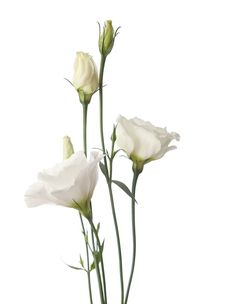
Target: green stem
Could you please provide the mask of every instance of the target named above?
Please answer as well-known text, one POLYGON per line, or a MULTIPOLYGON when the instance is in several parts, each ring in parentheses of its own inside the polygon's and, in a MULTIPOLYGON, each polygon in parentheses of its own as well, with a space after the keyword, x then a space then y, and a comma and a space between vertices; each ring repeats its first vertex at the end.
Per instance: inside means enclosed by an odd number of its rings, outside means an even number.
MULTIPOLYGON (((107 175, 107 181, 109 192, 110 199, 113 218, 115 228, 117 243, 118 252, 119 260, 120 280, 121 292, 121 304, 125 303, 124 302, 124 292, 123 273, 122 254, 120 240, 119 231, 116 214, 113 195, 112 188, 112 184, 111 186, 112 181, 111 176, 112 178, 112 166, 111 168, 110 177, 108 174, 108 166, 106 157, 104 157, 104 163, 107 175)), ((99 88, 100 110, 100 128, 101 142, 103 153, 106 154, 105 141, 104 141, 103 120, 103 78, 106 59, 106 56, 101 56, 100 70, 99 77, 99 88)))
MULTIPOLYGON (((132 198, 131 212, 132 220, 132 227, 133 245, 133 253, 131 270, 129 279, 124 303, 127 304, 128 300, 129 293, 133 277, 135 265, 136 255, 136 232, 135 213, 135 206, 136 204, 135 199, 132 198)), ((132 192, 134 198, 135 196, 136 188, 138 177, 140 173, 139 171, 134 170, 132 186, 132 192)))
POLYGON ((84 152, 87 158, 87 113, 88 105, 87 103, 83 103, 83 140, 84 152))
MULTIPOLYGON (((104 134, 103 129, 103 80, 104 70, 105 66, 106 58, 105 56, 101 56, 100 68, 99 77, 99 91, 100 109, 100 131, 101 139, 102 149, 104 153, 106 153, 105 148, 104 134)), ((106 164, 106 170, 107 168, 107 164, 106 159, 104 156, 104 161, 106 164)))
MULTIPOLYGON (((90 269, 89 254, 89 250, 87 242, 85 241, 86 246, 86 250, 87 266, 87 271, 88 285, 89 291, 90 303, 93 304, 92 289, 91 282, 90 269)), ((80 218, 83 234, 85 238, 85 229, 83 221, 82 216, 79 211, 79 214, 80 218)))
MULTIPOLYGON (((88 104, 85 102, 82 103, 83 107, 83 143, 85 156, 87 157, 87 116, 88 104)), ((97 265, 95 257, 94 260, 96 271, 97 278, 100 296, 100 298, 101 304, 105 304, 104 296, 103 292, 103 288, 100 271, 99 265, 97 265)), ((90 296, 92 293, 91 290, 91 281, 90 270, 89 255, 87 254, 88 278, 88 282, 90 296)), ((92 239, 93 247, 93 251, 95 252, 94 240, 93 235, 93 231, 91 228, 92 239)), ((82 227, 84 226, 82 217, 80 214, 82 227)), ((86 251, 88 254, 88 244, 86 241, 86 251)), ((90 303, 91 301, 91 296, 90 297, 90 303)), ((92 213, 92 208, 91 211, 92 213)))
MULTIPOLYGON (((84 152, 87 157, 87 112, 88 104, 84 103, 82 103, 83 107, 83 140, 84 152)), ((88 244, 85 239, 86 254, 87 264, 87 272, 88 286, 89 290, 90 304, 93 304, 92 292, 91 279, 90 271, 90 266, 89 251, 88 244)), ((85 238, 85 231, 83 219, 81 214, 79 212, 81 224, 84 236, 85 238)))
POLYGON ((96 229, 94 225, 92 220, 89 220, 89 222, 91 226, 93 232, 96 238, 99 250, 99 251, 101 258, 102 277, 103 281, 104 291, 104 303, 107 304, 107 300, 106 283, 105 270, 103 258, 103 248, 102 248, 100 240, 96 229))
POLYGON ((102 304, 106 304, 105 303, 103 292, 103 289, 101 277, 99 265, 97 262, 95 254, 96 251, 94 239, 94 234, 92 226, 91 227, 91 233, 93 249, 93 255, 95 266, 97 276, 99 291, 100 296, 100 300, 102 304))

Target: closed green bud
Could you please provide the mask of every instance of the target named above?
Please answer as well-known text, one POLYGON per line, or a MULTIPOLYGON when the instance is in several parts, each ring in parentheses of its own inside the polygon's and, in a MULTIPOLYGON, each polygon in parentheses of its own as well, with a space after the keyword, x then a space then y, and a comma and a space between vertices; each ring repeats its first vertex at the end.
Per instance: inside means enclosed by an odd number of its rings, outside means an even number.
POLYGON ((113 129, 113 131, 111 137, 111 141, 114 143, 116 140, 116 127, 114 124, 113 129))
POLYGON ((100 33, 99 42, 99 48, 100 52, 103 56, 107 56, 111 51, 113 47, 115 38, 114 28, 113 27, 112 22, 113 21, 109 20, 105 22, 102 33, 100 33))
POLYGON ((73 153, 74 155, 74 151, 72 143, 70 137, 66 136, 63 139, 63 158, 64 160, 69 158, 73 153))

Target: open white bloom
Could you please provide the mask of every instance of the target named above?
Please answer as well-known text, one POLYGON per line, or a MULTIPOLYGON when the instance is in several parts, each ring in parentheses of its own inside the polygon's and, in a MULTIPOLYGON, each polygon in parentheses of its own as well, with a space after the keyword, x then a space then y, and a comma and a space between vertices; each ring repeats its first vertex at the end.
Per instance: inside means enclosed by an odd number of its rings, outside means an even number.
POLYGON ((76 57, 74 64, 74 71, 73 80, 72 82, 74 86, 79 93, 83 95, 87 95, 91 97, 94 92, 98 89, 98 74, 96 65, 93 59, 89 54, 81 52, 77 52, 76 57))
POLYGON ((136 162, 144 164, 150 161, 158 159, 162 157, 166 152, 176 148, 176 146, 169 146, 170 142, 174 139, 179 141, 180 137, 176 132, 167 133, 166 128, 162 128, 153 126, 150 122, 144 121, 138 118, 128 119, 120 115, 117 120, 117 126, 116 130, 117 142, 118 146, 125 151, 129 158, 136 162))
POLYGON ((91 152, 89 162, 86 158, 83 152, 77 152, 65 160, 51 168, 43 171, 38 174, 38 181, 30 186, 25 195, 25 201, 28 207, 35 207, 44 204, 55 204, 67 207, 78 209, 84 216, 89 217, 91 212, 90 207, 90 201, 97 181, 98 175, 97 165, 103 156, 100 152, 91 152))

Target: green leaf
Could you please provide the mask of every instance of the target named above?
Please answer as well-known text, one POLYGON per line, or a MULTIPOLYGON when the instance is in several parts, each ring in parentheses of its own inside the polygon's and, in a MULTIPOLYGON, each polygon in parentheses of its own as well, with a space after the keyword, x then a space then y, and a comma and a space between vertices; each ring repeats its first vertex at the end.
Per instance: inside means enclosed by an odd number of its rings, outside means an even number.
POLYGON ((116 180, 112 180, 113 184, 114 183, 119 187, 130 197, 136 202, 137 202, 134 195, 132 193, 126 185, 122 182, 116 180))
POLYGON ((96 259, 97 263, 98 264, 101 260, 101 255, 99 251, 95 251, 94 255, 96 259))
POLYGON ((84 268, 84 264, 81 254, 80 256, 80 263, 83 268, 84 268))
POLYGON ((102 253, 104 248, 105 239, 104 239, 101 245, 102 253))
POLYGON ((100 221, 97 225, 97 226, 96 230, 98 235, 100 228, 100 221))
POLYGON ((96 267, 95 266, 95 262, 93 262, 90 266, 90 271, 93 271, 96 267))
POLYGON ((94 270, 96 268, 96 264, 98 265, 100 263, 101 259, 101 255, 99 251, 95 251, 94 254, 94 259, 96 259, 96 263, 95 262, 94 260, 90 266, 90 271, 94 270))
POLYGON ((73 269, 78 270, 86 271, 84 268, 76 267, 72 265, 68 264, 66 264, 67 266, 73 269))
POLYGON ((112 159, 114 159, 117 153, 123 150, 121 149, 117 149, 119 150, 114 151, 112 157, 112 159))
POLYGON ((85 242, 88 243, 88 235, 87 232, 84 236, 85 242))
POLYGON ((106 178, 107 180, 108 178, 107 171, 105 165, 101 162, 99 162, 99 166, 102 172, 106 178))

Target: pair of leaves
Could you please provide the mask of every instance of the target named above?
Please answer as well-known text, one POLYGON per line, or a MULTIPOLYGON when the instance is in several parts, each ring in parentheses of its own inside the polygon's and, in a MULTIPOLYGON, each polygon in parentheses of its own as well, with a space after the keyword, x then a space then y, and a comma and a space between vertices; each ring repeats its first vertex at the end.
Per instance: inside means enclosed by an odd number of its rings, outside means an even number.
POLYGON ((69 264, 66 264, 67 266, 73 269, 78 270, 82 270, 87 272, 87 271, 84 266, 84 262, 81 255, 80 254, 80 259, 79 264, 80 262, 81 267, 77 267, 69 264))

